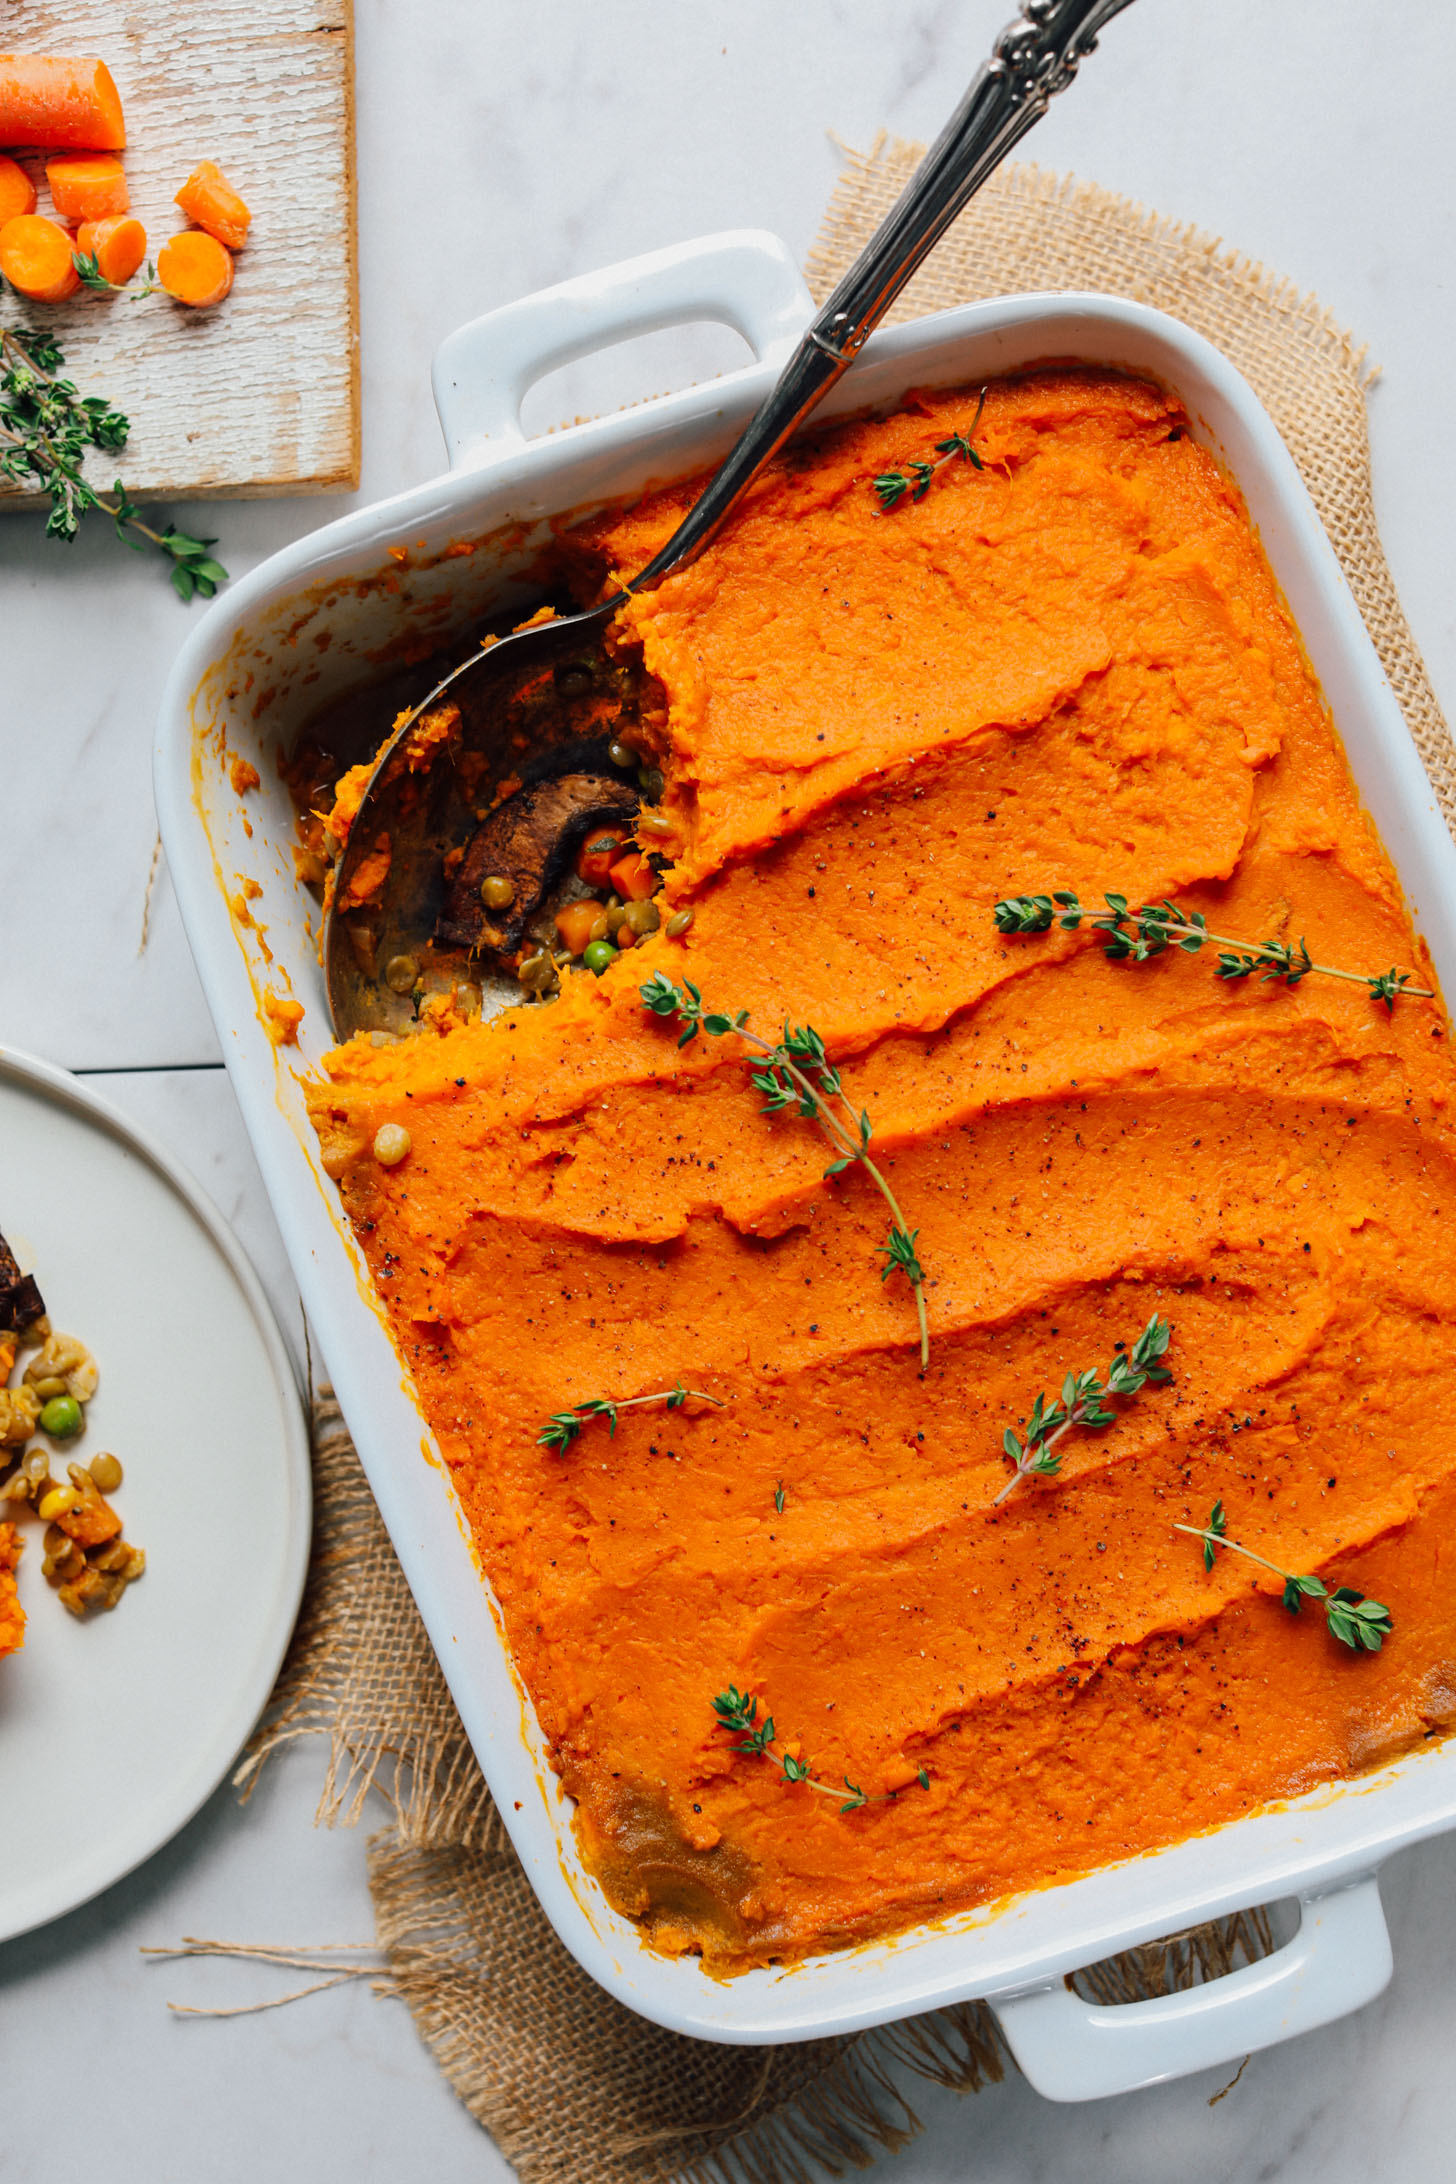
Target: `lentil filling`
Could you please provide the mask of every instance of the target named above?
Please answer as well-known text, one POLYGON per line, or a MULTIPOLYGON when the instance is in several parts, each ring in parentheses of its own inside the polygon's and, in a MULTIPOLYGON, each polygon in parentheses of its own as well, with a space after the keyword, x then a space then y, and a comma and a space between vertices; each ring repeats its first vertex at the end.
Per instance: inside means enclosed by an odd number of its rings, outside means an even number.
MULTIPOLYGON (((1144 1852, 1360 1769, 1456 1717, 1456 1592, 1441 1550, 1456 1515, 1452 1067, 1443 1005, 1326 980, 1220 982, 1208 956, 1114 964, 1087 932, 1008 938, 992 922, 997 899, 1055 886, 1194 907, 1220 932, 1308 941, 1319 961, 1435 981, 1240 498, 1162 390, 1115 375, 1064 369, 991 384, 969 461, 883 512, 871 482, 968 426, 977 391, 915 397, 892 417, 843 425, 781 459, 698 563, 626 606, 616 641, 660 691, 643 746, 666 778, 651 839, 662 917, 631 949, 486 1023, 440 1007, 413 1040, 339 1048, 312 1093, 313 1113, 396 1341, 451 1472, 595 1874, 664 1951, 696 1950, 723 1972, 863 1940, 1144 1852), (823 1138, 794 1112, 768 1117, 734 1036, 678 1044, 638 991, 659 970, 773 1040, 786 1019, 817 1027, 919 1242, 932 1342, 922 1375, 909 1287, 877 1277, 885 1207, 860 1168, 826 1183, 823 1138), (1155 1311, 1172 1322, 1168 1380, 1060 1444, 1061 1472, 994 1503, 1009 1474, 1001 1438, 1046 1390, 1132 1341, 1155 1311), (1395 1631, 1378 1654, 1337 1645, 1313 1606, 1290 1616, 1276 1580, 1229 1552, 1210 1570, 1174 1523, 1202 1526, 1219 1498, 1233 1539, 1387 1603, 1395 1631), (721 1729, 711 1702, 731 1684, 758 1698, 786 1754, 870 1800, 847 1814, 721 1729), (537 1440, 550 1415, 595 1396, 625 1401, 681 1383, 721 1399, 591 1420, 562 1452, 537 1440)), ((568 534, 562 546, 583 597, 644 563, 675 523, 691 486, 568 534)))

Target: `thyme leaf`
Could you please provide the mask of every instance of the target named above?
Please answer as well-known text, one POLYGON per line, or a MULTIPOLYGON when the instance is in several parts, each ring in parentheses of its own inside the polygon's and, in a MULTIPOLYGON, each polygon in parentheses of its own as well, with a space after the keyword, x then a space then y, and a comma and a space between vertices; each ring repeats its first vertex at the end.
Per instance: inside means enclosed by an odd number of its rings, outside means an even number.
POLYGON ((88 288, 98 293, 125 295, 129 300, 139 300, 144 297, 162 291, 162 285, 156 278, 154 264, 148 259, 141 285, 113 282, 102 272, 96 254, 72 251, 72 264, 81 281, 88 288))
POLYGON ((1303 937, 1297 944, 1276 941, 1250 943, 1209 931, 1203 913, 1184 910, 1169 899, 1132 909, 1125 895, 1105 893, 1106 912, 1087 911, 1073 890, 1059 889, 1048 893, 1007 898, 997 902, 993 913, 996 929, 1003 934, 1042 934, 1054 926, 1074 932, 1084 924, 1104 937, 1104 952, 1111 961, 1148 962, 1172 946, 1195 955, 1211 942, 1219 949, 1215 975, 1225 981, 1237 981, 1257 974, 1261 982, 1278 982, 1293 988, 1311 973, 1365 986, 1372 998, 1392 1011, 1399 995, 1434 999, 1433 991, 1411 984, 1413 974, 1394 967, 1379 974, 1357 973, 1314 962, 1303 937))
POLYGON ((1306 1598, 1323 1602, 1329 1634, 1354 1651, 1380 1651, 1384 1639, 1393 1633, 1393 1619, 1387 1607, 1346 1585, 1329 1589, 1317 1575, 1287 1572, 1252 1549, 1227 1537, 1227 1523, 1221 1500, 1214 1504, 1208 1524, 1201 1529, 1176 1522, 1172 1528, 1202 1541, 1205 1571, 1212 1570, 1218 1549, 1237 1552, 1283 1580, 1282 1604, 1290 1614, 1297 1616, 1306 1598))
POLYGON ((1130 1351, 1118 1350, 1111 1363, 1104 1383, 1095 1369, 1066 1375, 1059 1398, 1048 1402, 1044 1392, 1036 1394, 1023 1440, 1009 1427, 1003 1432, 1003 1450, 1016 1467, 994 1499, 993 1507, 1004 1501, 1023 1477, 1057 1477, 1063 1459, 1056 1445, 1073 1426, 1098 1431, 1114 1421, 1118 1412, 1106 1407, 1106 1397, 1128 1398, 1137 1394, 1148 1381, 1157 1384, 1171 1380, 1173 1374, 1159 1362, 1169 1346, 1172 1324, 1155 1313, 1130 1351))
POLYGON ((146 523, 119 478, 109 499, 84 477, 82 465, 89 449, 115 454, 127 446, 130 420, 102 397, 82 397, 72 382, 59 376, 65 356, 50 336, 0 329, 0 479, 19 486, 39 486, 50 500, 45 535, 68 542, 75 538, 86 515, 94 508, 110 518, 121 542, 137 551, 158 550, 170 564, 170 579, 181 600, 212 597, 229 572, 208 551, 217 541, 192 537, 169 525, 160 532, 146 523))
POLYGON ((599 1417, 607 1419, 609 1437, 615 1437, 619 1412, 660 1402, 669 1410, 681 1408, 691 1397, 723 1408, 723 1401, 699 1390, 689 1389, 679 1381, 670 1389, 622 1399, 590 1398, 550 1417, 537 1436, 537 1442, 563 1455, 591 1420, 599 1417))
MULTIPOLYGON (((711 1701, 717 1725, 740 1738, 732 1750, 745 1755, 762 1758, 777 1768, 786 1784, 800 1784, 837 1801, 840 1814, 851 1813, 869 1804, 895 1801, 896 1792, 871 1797, 845 1773, 843 1790, 814 1776, 810 1762, 788 1751, 773 1749, 779 1741, 773 1716, 758 1717, 758 1699, 731 1684, 711 1701)), ((916 1777, 922 1787, 929 1789, 929 1772, 921 1766, 916 1777)))
POLYGON ((819 1125, 838 1156, 824 1172, 829 1179, 858 1164, 864 1168, 890 1209, 893 1221, 885 1243, 875 1248, 886 1256, 881 1281, 899 1271, 912 1285, 919 1325, 922 1370, 928 1363, 929 1339, 924 1293, 925 1276, 917 1254, 918 1229, 911 1231, 888 1183, 869 1152, 873 1126, 865 1109, 855 1115, 844 1095, 840 1073, 829 1060, 822 1037, 812 1027, 784 1025, 783 1039, 775 1045, 747 1028, 747 1010, 731 1015, 704 1011, 700 990, 686 980, 680 987, 660 971, 639 989, 644 1006, 653 1014, 684 1024, 677 1043, 681 1050, 701 1032, 712 1038, 734 1034, 768 1059, 750 1071, 753 1086, 764 1096, 763 1114, 775 1115, 790 1111, 819 1125))
POLYGON ((972 422, 966 433, 954 433, 934 445, 938 461, 923 459, 910 461, 904 469, 878 474, 871 485, 883 512, 888 512, 908 496, 912 503, 924 498, 937 474, 953 461, 966 461, 977 471, 983 471, 986 466, 972 443, 985 407, 987 388, 983 385, 972 422))

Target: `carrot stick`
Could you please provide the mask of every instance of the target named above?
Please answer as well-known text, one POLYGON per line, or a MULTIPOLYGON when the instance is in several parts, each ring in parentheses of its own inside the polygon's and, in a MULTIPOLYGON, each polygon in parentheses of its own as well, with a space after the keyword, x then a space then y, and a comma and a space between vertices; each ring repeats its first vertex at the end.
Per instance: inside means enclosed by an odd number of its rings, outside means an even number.
POLYGON ((24 168, 7 156, 0 154, 0 228, 12 218, 33 212, 37 201, 35 188, 24 168))
POLYGON ((0 145, 119 151, 127 140, 120 99, 109 70, 100 59, 0 54, 0 145))
POLYGON ((48 218, 30 213, 12 218, 0 232, 0 273, 22 294, 35 301, 52 302, 64 299, 80 284, 72 260, 73 242, 70 233, 48 218))
POLYGON ((204 232, 188 231, 171 238, 160 250, 157 261, 157 277, 167 292, 180 302, 198 309, 221 302, 232 286, 234 261, 219 241, 204 232))
POLYGON ((113 154, 71 154, 47 160, 45 169, 54 211, 61 220, 91 222, 128 212, 129 196, 122 162, 113 154))
POLYGON ((122 286, 131 279, 145 259, 147 247, 146 230, 140 221, 130 216, 119 216, 83 223, 77 233, 76 248, 80 254, 94 257, 101 275, 115 286, 122 286))
POLYGON ((228 183, 214 162, 204 161, 197 166, 178 192, 174 201, 194 223, 235 253, 245 246, 251 219, 250 209, 240 195, 228 183))

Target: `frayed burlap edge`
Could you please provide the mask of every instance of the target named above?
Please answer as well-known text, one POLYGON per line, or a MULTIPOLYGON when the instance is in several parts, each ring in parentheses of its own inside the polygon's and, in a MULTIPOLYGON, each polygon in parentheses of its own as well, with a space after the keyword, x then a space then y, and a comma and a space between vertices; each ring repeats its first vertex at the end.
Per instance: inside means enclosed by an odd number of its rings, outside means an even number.
POLYGON ((412 1601, 332 1391, 325 1387, 315 1399, 313 1422, 315 1525, 309 1580, 298 1625, 267 1709, 233 1778, 246 1797, 270 1753, 302 1737, 326 1735, 329 1753, 317 1817, 322 1824, 355 1824, 373 1787, 393 1806, 395 1831, 404 1844, 448 1841, 486 1852, 497 1852, 508 1842, 412 1601))
POLYGON ((493 1858, 443 1845, 429 1851, 404 1846, 388 1831, 370 1844, 370 1874, 380 1945, 394 1989, 410 2006, 419 2032, 454 2087, 525 2179, 632 2179, 641 2184, 691 2177, 698 2184, 796 2184, 862 2167, 913 2138, 920 2125, 900 2080, 905 2073, 966 2092, 1004 2075, 1004 2053, 991 2012, 975 2003, 865 2035, 756 2049, 729 2048, 668 2033, 623 2008, 583 1974, 547 1927, 518 1863, 509 1852, 493 1858))
MULTIPOLYGON (((324 1400, 316 1432, 317 1537, 305 1611, 270 1710, 239 1775, 247 1788, 272 1749, 317 1732, 330 1740, 320 1819, 352 1822, 373 1784, 393 1803, 393 1824, 369 1844, 371 1888, 387 1976, 455 2090, 529 2184, 796 2184, 869 2166, 919 2130, 906 2079, 971 2091, 1003 2077, 1006 2059, 992 2013, 973 2003, 852 2038, 743 2051, 679 2038, 626 2011, 576 1968, 545 1921, 488 1797, 335 1406, 324 1400)), ((993 177, 901 297, 891 321, 985 296, 1026 290, 1091 289, 1151 304, 1195 327, 1240 366, 1288 443, 1326 527, 1449 822, 1456 820, 1456 752, 1401 609, 1376 531, 1365 415, 1365 353, 1315 299, 1194 227, 1173 222, 1093 185, 1018 164, 993 177)), ((1255 1912, 1173 1936, 1078 1974, 1074 1984, 1092 2000, 1122 2002, 1216 1977, 1272 1947, 1265 1915, 1255 1912)), ((882 138, 865 154, 850 152, 808 267, 821 300, 872 233, 913 169, 919 148, 882 138)))

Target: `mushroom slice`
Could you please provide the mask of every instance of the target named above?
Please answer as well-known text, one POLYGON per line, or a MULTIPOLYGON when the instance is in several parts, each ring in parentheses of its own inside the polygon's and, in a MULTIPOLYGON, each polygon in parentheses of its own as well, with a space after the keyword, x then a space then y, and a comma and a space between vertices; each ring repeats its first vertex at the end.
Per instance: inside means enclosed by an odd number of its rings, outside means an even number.
POLYGON ((46 1309, 39 1289, 33 1277, 23 1274, 4 1237, 0 1233, 0 1333, 21 1333, 44 1314, 46 1309))
POLYGON ((617 778, 583 769, 526 785, 501 802, 476 831, 447 889, 445 906, 435 931, 436 942, 509 960, 520 947, 530 924, 550 890, 558 884, 591 827, 616 819, 630 832, 639 807, 638 792, 617 778), (513 892, 509 906, 493 911, 484 907, 481 885, 491 878, 509 880, 513 892))

